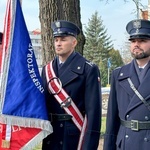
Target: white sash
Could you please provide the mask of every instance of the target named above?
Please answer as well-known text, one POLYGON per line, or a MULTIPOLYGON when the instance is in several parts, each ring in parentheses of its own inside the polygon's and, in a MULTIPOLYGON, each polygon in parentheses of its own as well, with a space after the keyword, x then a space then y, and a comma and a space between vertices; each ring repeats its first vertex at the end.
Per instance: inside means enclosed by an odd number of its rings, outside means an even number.
POLYGON ((82 114, 81 113, 71 98, 65 91, 62 87, 61 81, 60 81, 58 77, 56 77, 55 73, 52 66, 52 61, 48 64, 47 64, 45 69, 46 73, 46 77, 48 85, 49 91, 50 93, 54 95, 55 99, 59 102, 61 106, 66 112, 68 114, 72 116, 72 119, 74 123, 81 132, 78 146, 78 150, 80 150, 82 146, 83 139, 87 125, 87 117, 83 118, 82 114))

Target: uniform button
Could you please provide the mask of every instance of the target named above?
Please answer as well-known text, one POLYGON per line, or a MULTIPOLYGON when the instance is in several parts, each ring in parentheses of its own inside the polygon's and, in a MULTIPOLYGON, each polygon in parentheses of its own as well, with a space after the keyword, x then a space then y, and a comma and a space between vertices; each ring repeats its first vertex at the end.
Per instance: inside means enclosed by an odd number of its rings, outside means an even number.
POLYGON ((129 136, 127 135, 125 135, 126 140, 129 136))
POLYGON ((60 141, 60 145, 64 144, 62 143, 64 142, 60 141))
POLYGON ((148 138, 145 137, 144 140, 146 142, 148 142, 148 138))
POLYGON ((126 118, 129 118, 129 115, 126 115, 126 118))
POLYGON ((145 116, 145 120, 149 120, 149 117, 147 116, 145 116))
POLYGON ((63 127, 63 124, 60 124, 60 127, 63 127))

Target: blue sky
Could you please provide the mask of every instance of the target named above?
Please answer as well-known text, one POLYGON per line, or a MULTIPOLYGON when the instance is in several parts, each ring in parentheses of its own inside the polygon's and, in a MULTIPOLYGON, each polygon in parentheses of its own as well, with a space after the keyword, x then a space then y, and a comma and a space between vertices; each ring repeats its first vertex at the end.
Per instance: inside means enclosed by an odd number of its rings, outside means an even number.
MULTIPOLYGON (((111 36, 111 39, 114 45, 115 50, 116 49, 121 49, 127 39, 127 36, 125 28, 127 23, 131 20, 136 18, 136 14, 134 13, 136 9, 134 2, 131 0, 127 0, 130 1, 126 3, 122 0, 108 0, 111 1, 107 4, 106 5, 106 0, 103 1, 99 0, 80 0, 81 12, 81 21, 82 23, 87 25, 88 21, 95 12, 96 10, 103 21, 103 24, 107 30, 108 37, 109 36, 111 36)), ((23 9, 24 15, 28 29, 29 30, 31 31, 35 29, 40 28, 40 24, 38 16, 39 16, 39 11, 38 0, 22 0, 23 2, 23 9)), ((3 31, 3 27, 5 11, 6 7, 6 0, 0 0, 0 31, 3 31)), ((142 4, 145 6, 149 5, 148 4, 148 0, 141 0, 142 4)))

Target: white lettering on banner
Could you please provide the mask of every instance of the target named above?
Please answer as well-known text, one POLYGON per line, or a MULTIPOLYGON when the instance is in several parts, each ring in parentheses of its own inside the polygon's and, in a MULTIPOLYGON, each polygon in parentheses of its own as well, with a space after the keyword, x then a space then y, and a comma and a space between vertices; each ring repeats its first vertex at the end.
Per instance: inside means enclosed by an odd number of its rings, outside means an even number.
POLYGON ((30 42, 28 50, 29 52, 27 55, 27 59, 28 71, 32 80, 35 85, 39 90, 42 94, 44 91, 44 89, 38 79, 34 69, 33 60, 33 48, 30 42))
MULTIPOLYGON (((22 130, 21 127, 17 126, 12 126, 12 132, 16 132, 22 130)), ((7 126, 4 124, 0 124, 0 133, 4 132, 3 131, 3 126, 7 126)))
POLYGON ((17 126, 12 126, 12 132, 16 132, 22 130, 21 127, 17 126))

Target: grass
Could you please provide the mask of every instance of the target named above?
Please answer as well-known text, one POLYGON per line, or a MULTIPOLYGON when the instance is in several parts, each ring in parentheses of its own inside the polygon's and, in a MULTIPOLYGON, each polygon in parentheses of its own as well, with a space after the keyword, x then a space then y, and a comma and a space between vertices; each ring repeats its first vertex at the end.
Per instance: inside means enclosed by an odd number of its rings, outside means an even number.
POLYGON ((42 144, 40 144, 33 149, 34 150, 41 150, 42 148, 42 144))
POLYGON ((106 117, 102 117, 102 121, 101 130, 101 135, 103 138, 106 128, 106 117))

